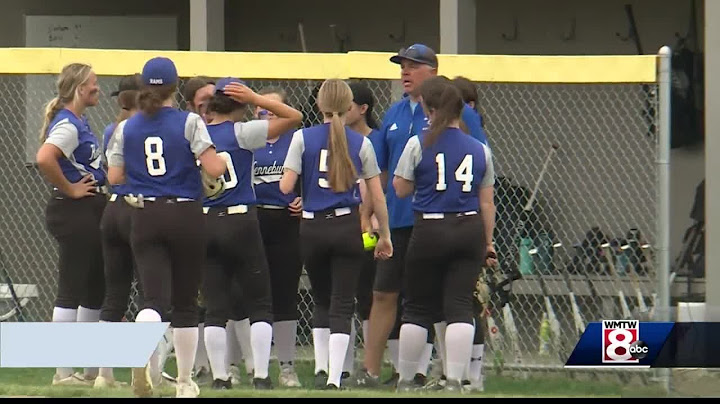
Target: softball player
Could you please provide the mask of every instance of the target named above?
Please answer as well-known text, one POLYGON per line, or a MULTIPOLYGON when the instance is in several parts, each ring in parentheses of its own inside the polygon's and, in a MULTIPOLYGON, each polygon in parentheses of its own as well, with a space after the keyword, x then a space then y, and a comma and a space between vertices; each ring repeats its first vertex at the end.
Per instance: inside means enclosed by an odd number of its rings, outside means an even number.
MULTIPOLYGON (((41 145, 36 156, 39 171, 54 186, 45 211, 45 220, 48 231, 59 245, 59 275, 53 317, 53 322, 98 322, 104 295, 103 261, 100 228, 100 222, 106 202, 105 189, 106 175, 102 162, 102 150, 84 115, 87 108, 97 105, 99 98, 99 89, 96 76, 90 65, 73 63, 63 67, 57 82, 57 96, 47 104, 41 134, 41 145)), ((86 369, 84 375, 74 374, 72 368, 58 368, 53 378, 52 385, 88 385, 97 375, 97 370, 86 369)))
POLYGON ((272 298, 268 268, 257 217, 256 202, 253 186, 253 152, 265 146, 268 139, 273 139, 299 124, 303 114, 282 103, 256 94, 235 77, 218 80, 215 94, 209 101, 208 110, 213 116, 213 121, 208 127, 211 138, 217 146, 220 155, 227 160, 227 170, 224 177, 225 190, 218 198, 205 198, 204 211, 207 217, 208 234, 207 261, 203 290, 206 308, 205 339, 214 379, 213 388, 228 389, 232 386, 227 374, 225 326, 230 316, 232 300, 231 295, 233 278, 238 277, 242 286, 243 301, 249 309, 254 367, 254 377, 253 382, 255 389, 271 389, 272 385, 268 374, 272 337, 272 298), (237 122, 244 115, 246 104, 253 104, 272 111, 279 118, 272 121, 258 120, 242 123, 237 122))
MULTIPOLYGON (((473 342, 472 352, 469 365, 466 371, 466 376, 463 381, 463 387, 473 391, 484 391, 483 373, 484 345, 484 325, 478 324, 478 320, 483 319, 482 306, 477 301, 477 299, 473 299, 473 303, 475 323, 475 332, 473 342)), ((480 121, 484 129, 484 122, 481 115, 478 111, 478 96, 477 89, 474 83, 465 77, 460 76, 453 78, 453 84, 460 90, 464 103, 477 112, 480 121)))
POLYGON ((186 102, 186 109, 199 115, 207 122, 209 121, 206 113, 209 99, 212 97, 215 91, 215 82, 209 78, 203 77, 193 77, 184 84, 182 93, 183 97, 186 102))
MULTIPOLYGON (((386 178, 387 204, 393 243, 396 251, 392 259, 378 263, 373 290, 373 300, 370 316, 370 331, 365 346, 364 369, 353 378, 352 385, 374 387, 379 385, 378 377, 380 373, 383 354, 387 342, 391 359, 397 369, 397 343, 393 342, 399 335, 400 321, 398 299, 400 294, 405 263, 405 255, 413 226, 412 198, 400 198, 395 194, 391 176, 386 178)), ((428 119, 419 104, 419 87, 426 80, 437 75, 438 61, 435 52, 430 48, 421 44, 414 44, 391 57, 390 62, 401 65, 401 77, 406 97, 392 105, 386 113, 380 130, 379 141, 374 144, 379 166, 385 174, 394 172, 401 154, 408 140, 427 127, 428 119)), ((471 136, 484 143, 486 138, 476 113, 467 106, 462 109, 462 119, 467 124, 471 136)), ((427 369, 427 365, 420 364, 419 368, 427 369)), ((425 355, 428 361, 432 355, 425 355)), ((422 383, 422 377, 417 380, 422 383)))
MULTIPOLYGON (((288 131, 276 138, 269 139, 264 147, 255 151, 254 181, 258 207, 257 214, 270 273, 273 301, 273 338, 280 369, 278 381, 282 387, 301 387, 294 365, 296 354, 296 338, 299 314, 298 309, 298 285, 302 270, 302 261, 300 255, 299 216, 302 210, 302 201, 296 190, 286 195, 280 192, 279 185, 284 163, 292 137, 293 131, 288 131)), ((260 91, 262 95, 278 102, 286 103, 286 94, 282 89, 267 88, 260 91)), ((272 121, 278 119, 276 114, 257 105, 254 114, 256 118, 272 121)))
MULTIPOLYGON (((346 125, 351 129, 365 136, 374 144, 378 141, 379 132, 373 114, 373 109, 375 102, 372 92, 366 84, 359 82, 349 84, 354 98, 346 118, 346 125)), ((372 251, 366 251, 364 263, 359 279, 356 295, 357 304, 356 312, 362 323, 363 341, 367 341, 368 322, 372 300, 372 288, 375 275, 375 259, 372 251)), ((350 376, 354 369, 354 360, 356 333, 353 321, 352 323, 351 336, 344 368, 343 377, 350 376)), ((373 233, 377 231, 378 225, 377 220, 367 211, 365 215, 361 215, 363 231, 373 233)), ((360 187, 362 207, 367 209, 372 207, 372 201, 368 200, 364 185, 361 181, 360 187)))
MULTIPOLYGON (((203 184, 196 160, 200 160, 204 177, 217 178, 226 171, 226 161, 217 155, 205 125, 199 115, 173 108, 178 79, 174 63, 170 59, 158 57, 147 61, 142 72, 143 87, 138 96, 139 113, 119 125, 109 145, 109 178, 112 184, 125 183, 126 200, 132 205, 130 242, 144 292, 144 306, 135 319, 139 322, 160 322, 162 314, 172 306, 171 321, 177 364, 176 397, 197 397, 200 389, 190 377, 198 342, 198 314, 197 299, 205 258, 205 219, 202 208, 203 184)), ((147 396, 153 393, 147 367, 133 370, 133 385, 136 396, 147 396)))
POLYGON ((316 386, 328 377, 324 388, 335 389, 340 387, 342 369, 349 341, 357 282, 363 263, 364 251, 358 206, 360 202, 357 177, 365 180, 379 224, 380 237, 375 250, 377 258, 385 259, 392 255, 392 247, 387 221, 387 212, 374 151, 370 140, 343 125, 353 99, 349 86, 341 80, 331 79, 323 83, 318 94, 318 106, 324 117, 324 123, 300 130, 294 133, 284 165, 284 173, 280 183, 280 191, 287 195, 294 190, 298 177, 302 174, 303 211, 300 231, 303 242, 301 248, 306 270, 310 278, 314 303, 313 322, 316 386))
MULTIPOLYGON (((127 309, 134 272, 134 265, 132 253, 130 246, 130 212, 132 208, 123 201, 124 192, 123 185, 116 185, 111 188, 109 201, 103 213, 100 225, 102 236, 102 248, 104 260, 105 290, 105 295, 99 319, 106 322, 121 322, 127 309)), ((104 150, 107 151, 108 144, 117 125, 137 112, 136 100, 141 84, 141 76, 137 74, 122 78, 117 91, 110 95, 118 97, 117 102, 121 109, 114 123, 109 124, 106 128, 104 134, 104 150)), ((95 380, 94 387, 99 388, 113 387, 117 384, 115 380, 112 368, 100 368, 99 375, 95 380)), ((138 307, 142 305, 139 301, 138 307)))
POLYGON ((430 127, 420 135, 413 136, 406 145, 394 173, 393 186, 398 197, 403 198, 412 195, 415 222, 406 257, 405 296, 400 340, 398 392, 417 388, 413 380, 427 339, 428 332, 437 318, 443 318, 447 323, 445 338, 447 382, 444 389, 450 391, 460 391, 462 378, 471 354, 474 331, 473 308, 472 303, 474 286, 487 253, 493 252, 492 239, 494 229, 495 209, 493 198, 494 172, 490 149, 460 130, 459 123, 464 105, 460 91, 446 77, 434 77, 423 82, 419 89, 424 109, 430 118, 430 127))

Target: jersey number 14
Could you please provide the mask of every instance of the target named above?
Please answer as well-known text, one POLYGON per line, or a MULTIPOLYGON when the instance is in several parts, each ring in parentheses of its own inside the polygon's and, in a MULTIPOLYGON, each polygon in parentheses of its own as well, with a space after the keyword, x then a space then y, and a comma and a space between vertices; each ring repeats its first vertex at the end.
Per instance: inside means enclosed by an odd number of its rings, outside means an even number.
MULTIPOLYGON (((472 190, 473 170, 473 156, 468 153, 463 159, 455 171, 455 180, 462 183, 462 192, 469 192, 472 190)), ((438 180, 436 186, 436 191, 444 191, 447 189, 446 174, 446 166, 444 153, 438 153, 435 158, 438 170, 438 180)))

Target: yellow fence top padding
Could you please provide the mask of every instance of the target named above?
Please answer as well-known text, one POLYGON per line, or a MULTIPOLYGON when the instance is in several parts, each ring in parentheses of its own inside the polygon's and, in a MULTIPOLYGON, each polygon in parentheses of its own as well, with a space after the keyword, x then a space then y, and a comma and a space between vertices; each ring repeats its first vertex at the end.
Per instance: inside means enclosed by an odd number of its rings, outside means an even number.
MULTIPOLYGON (((201 75, 213 77, 233 76, 245 79, 317 79, 336 78, 397 79, 401 76, 399 66, 389 61, 391 52, 307 53, 219 52, 128 50, 57 48, 0 48, 0 74, 57 74, 67 63, 80 62, 91 64, 98 75, 126 75, 139 72, 146 61, 154 56, 167 56, 175 62, 180 76, 187 77, 201 75)), ((657 81, 656 55, 634 56, 531 56, 509 55, 439 55, 439 73, 450 78, 461 75, 478 82, 545 83, 648 83, 657 81)))

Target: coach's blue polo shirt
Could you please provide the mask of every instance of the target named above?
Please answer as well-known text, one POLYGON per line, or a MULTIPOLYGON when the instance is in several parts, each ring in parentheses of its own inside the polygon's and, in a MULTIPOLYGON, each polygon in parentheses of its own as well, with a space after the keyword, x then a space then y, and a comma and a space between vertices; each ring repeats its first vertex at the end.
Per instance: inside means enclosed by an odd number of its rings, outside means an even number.
MULTIPOLYGON (((389 218, 389 225, 391 229, 413 226, 414 220, 412 208, 412 195, 405 198, 398 198, 392 184, 393 174, 407 142, 413 136, 419 134, 428 127, 428 121, 420 104, 416 106, 413 113, 411 106, 410 97, 406 96, 391 106, 385 114, 381 128, 378 135, 373 143, 380 169, 388 172, 388 182, 386 190, 386 195, 389 218)), ((470 135, 487 145, 486 135, 483 129, 480 115, 466 104, 462 114, 462 119, 468 127, 470 135)))

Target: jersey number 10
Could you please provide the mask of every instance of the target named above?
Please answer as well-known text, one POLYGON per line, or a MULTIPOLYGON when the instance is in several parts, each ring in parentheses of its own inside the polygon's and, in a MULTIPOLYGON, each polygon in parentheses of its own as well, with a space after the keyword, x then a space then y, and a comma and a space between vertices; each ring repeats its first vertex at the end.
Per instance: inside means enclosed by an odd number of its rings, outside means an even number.
MULTIPOLYGON (((167 173, 166 162, 163 153, 163 143, 162 138, 155 136, 153 137, 148 137, 144 143, 146 158, 146 163, 148 174, 152 176, 160 176, 167 173)), ((231 189, 238 185, 238 179, 231 156, 226 152, 219 152, 218 155, 221 156, 226 157, 227 167, 227 171, 225 175, 225 189, 231 189)))
MULTIPOLYGON (((462 183, 462 192, 469 192, 472 190, 473 170, 473 156, 467 153, 455 171, 455 180, 462 183)), ((444 153, 438 153, 435 158, 438 170, 438 180, 436 186, 436 191, 443 191, 447 190, 445 157, 444 153)))

